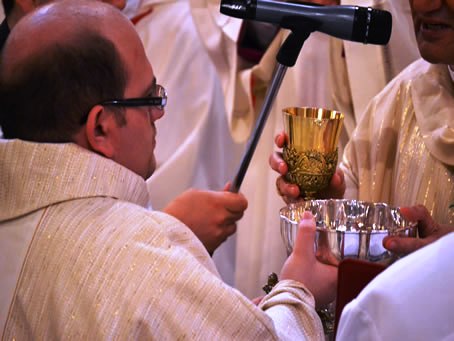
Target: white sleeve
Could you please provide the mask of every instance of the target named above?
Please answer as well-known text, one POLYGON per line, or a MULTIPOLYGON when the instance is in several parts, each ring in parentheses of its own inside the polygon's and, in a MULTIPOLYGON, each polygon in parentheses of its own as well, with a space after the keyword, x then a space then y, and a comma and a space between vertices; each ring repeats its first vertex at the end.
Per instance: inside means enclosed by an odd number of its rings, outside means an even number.
POLYGON ((381 340, 379 332, 377 329, 373 319, 367 312, 360 307, 357 300, 352 300, 344 309, 342 313, 337 331, 336 340, 341 341, 347 340, 352 341, 358 340, 359 341, 366 340, 370 341, 381 340))

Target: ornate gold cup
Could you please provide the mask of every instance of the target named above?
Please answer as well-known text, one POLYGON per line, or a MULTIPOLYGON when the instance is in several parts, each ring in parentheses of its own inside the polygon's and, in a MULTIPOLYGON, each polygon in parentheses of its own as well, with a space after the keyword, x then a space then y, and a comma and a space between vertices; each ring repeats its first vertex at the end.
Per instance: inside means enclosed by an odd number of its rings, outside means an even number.
POLYGON ((327 187, 336 169, 338 157, 338 150, 337 145, 343 122, 344 115, 337 111, 312 107, 290 107, 283 109, 284 127, 286 135, 286 143, 283 149, 283 157, 288 166, 288 172, 286 176, 287 181, 298 185, 306 200, 314 199, 317 192, 327 187))

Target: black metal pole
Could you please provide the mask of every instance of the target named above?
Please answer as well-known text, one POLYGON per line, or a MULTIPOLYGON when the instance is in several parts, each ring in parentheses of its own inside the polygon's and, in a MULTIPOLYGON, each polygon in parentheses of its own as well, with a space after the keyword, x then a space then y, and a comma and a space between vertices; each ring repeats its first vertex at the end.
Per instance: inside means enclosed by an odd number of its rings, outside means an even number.
POLYGON ((245 152, 243 156, 236 174, 231 185, 230 192, 237 193, 239 190, 261 135, 269 115, 271 109, 288 67, 294 66, 303 45, 313 30, 312 26, 305 29, 299 28, 292 31, 282 45, 276 58, 277 62, 272 78, 271 83, 267 91, 264 102, 252 133, 248 141, 245 152))

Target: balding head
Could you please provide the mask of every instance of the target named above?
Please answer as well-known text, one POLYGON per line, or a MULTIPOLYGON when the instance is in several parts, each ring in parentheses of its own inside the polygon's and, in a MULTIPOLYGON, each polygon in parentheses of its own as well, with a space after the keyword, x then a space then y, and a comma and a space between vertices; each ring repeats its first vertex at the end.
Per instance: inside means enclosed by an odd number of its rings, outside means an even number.
POLYGON ((97 1, 92 1, 82 0, 80 1, 68 0, 54 2, 39 8, 30 14, 24 17, 16 26, 12 32, 5 47, 6 51, 2 58, 6 59, 12 56, 18 62, 30 55, 35 55, 47 50, 56 44, 70 44, 72 39, 79 37, 87 31, 92 31, 102 35, 108 39, 112 39, 112 35, 116 33, 114 27, 126 25, 131 26, 128 20, 115 8, 97 1))
POLYGON ((82 0, 78 1, 62 0, 42 7, 26 16, 16 25, 4 48, 0 66, 0 90, 1 102, 0 123, 3 128, 5 137, 39 141, 58 142, 69 141, 80 127, 80 120, 90 109, 93 105, 110 98, 118 98, 123 96, 130 70, 129 60, 131 55, 143 53, 143 48, 132 24, 115 8, 102 2, 82 0))
POLYGON ((5 47, 0 63, 0 123, 5 137, 41 142, 74 142, 85 148, 109 158, 145 178, 151 175, 155 167, 154 149, 156 132, 154 122, 163 115, 163 111, 148 104, 116 107, 112 102, 128 100, 135 103, 138 98, 144 100, 156 94, 156 80, 140 39, 131 22, 112 6, 98 1, 76 0, 62 0, 40 8, 22 19, 14 29, 5 47))
MULTIPOLYGON (((21 18, 39 6, 45 4, 60 0, 2 0, 5 14, 8 24, 10 29, 14 27, 21 18)), ((126 0, 101 0, 116 7, 121 10, 126 6, 126 0)), ((92 0, 95 1, 101 1, 99 0, 92 0)), ((79 1, 75 0, 73 1, 79 1)))

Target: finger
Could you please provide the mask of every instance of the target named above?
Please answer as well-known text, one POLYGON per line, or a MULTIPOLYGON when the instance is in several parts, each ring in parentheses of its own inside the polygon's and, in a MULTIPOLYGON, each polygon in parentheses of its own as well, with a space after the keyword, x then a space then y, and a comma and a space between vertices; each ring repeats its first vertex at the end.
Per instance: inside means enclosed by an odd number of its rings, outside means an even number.
POLYGON ((338 169, 337 169, 333 177, 334 185, 336 189, 335 194, 337 198, 343 198, 346 188, 346 186, 344 174, 342 170, 338 169))
POLYGON ((224 241, 230 236, 236 232, 237 228, 236 222, 222 227, 224 237, 225 237, 224 241))
POLYGON ((429 242, 427 239, 425 240, 417 238, 400 237, 392 236, 388 236, 383 239, 383 246, 390 251, 396 254, 405 255, 410 253, 428 244, 429 242))
POLYGON ((329 187, 324 190, 320 191, 319 196, 321 198, 343 198, 346 188, 346 186, 343 172, 340 169, 336 169, 336 171, 332 177, 330 181, 330 183, 329 187))
POLYGON ((284 145, 286 141, 286 136, 284 132, 282 132, 277 135, 276 135, 275 139, 275 143, 278 148, 282 148, 284 145))
POLYGON ((243 211, 239 212, 228 212, 226 217, 223 220, 223 224, 221 225, 228 225, 232 223, 235 223, 243 217, 243 211))
POLYGON ((426 221, 429 216, 430 219, 430 214, 425 206, 421 205, 415 205, 417 206, 407 207, 401 207, 400 210, 401 212, 407 220, 414 221, 426 221))
POLYGON ((212 216, 213 220, 218 222, 219 225, 223 225, 223 226, 235 223, 242 218, 244 214, 244 210, 243 209, 237 210, 226 208, 228 207, 224 205, 223 209, 222 211, 218 211, 216 216, 212 216))
POLYGON ((287 183, 283 177, 282 176, 278 178, 277 177, 276 183, 277 191, 279 195, 281 195, 286 202, 292 202, 296 200, 300 195, 300 191, 298 186, 294 184, 287 183))
POLYGON ((286 163, 282 158, 282 156, 280 152, 274 152, 270 155, 269 160, 269 164, 272 169, 282 175, 284 175, 288 172, 288 168, 286 163))
POLYGON ((237 220, 241 219, 244 214, 244 212, 247 208, 247 202, 245 205, 241 204, 242 205, 235 205, 227 206, 226 204, 225 209, 226 219, 231 219, 236 221, 237 220))
POLYGON ((236 214, 241 213, 241 214, 246 210, 248 206, 248 202, 244 195, 240 193, 222 192, 218 192, 220 200, 220 203, 225 209, 229 214, 236 214))
POLYGON ((311 212, 305 211, 299 224, 298 231, 296 237, 293 251, 295 255, 302 257, 306 259, 315 259, 314 249, 315 233, 315 220, 311 212))
POLYGON ((337 168, 333 177, 334 180, 336 185, 340 187, 343 186, 345 186, 345 176, 343 172, 340 168, 337 168))
POLYGON ((432 218, 429 212, 425 206, 421 205, 410 207, 402 207, 400 210, 403 215, 406 219, 410 221, 414 221, 418 222, 418 229, 419 235, 423 238, 432 234, 437 230, 438 226, 436 222, 432 218))

